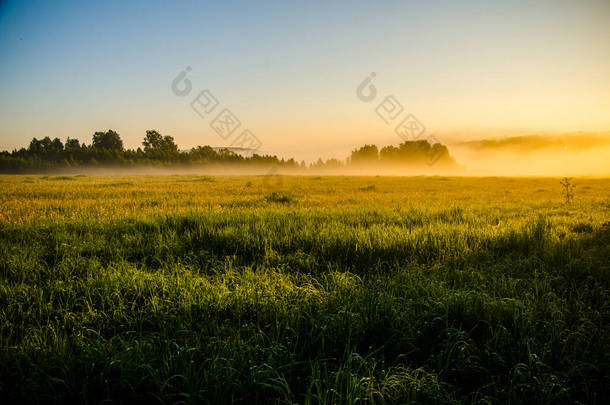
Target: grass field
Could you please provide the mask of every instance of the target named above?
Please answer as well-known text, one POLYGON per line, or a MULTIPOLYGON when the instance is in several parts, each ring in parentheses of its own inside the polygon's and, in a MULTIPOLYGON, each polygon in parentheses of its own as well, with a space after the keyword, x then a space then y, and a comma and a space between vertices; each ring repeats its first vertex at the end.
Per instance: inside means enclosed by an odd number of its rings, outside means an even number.
POLYGON ((575 201, 564 203, 558 178, 519 178, 218 176, 0 176, 0 403, 94 403, 122 398, 124 403, 519 403, 608 403, 610 399, 610 179, 576 179, 575 201))

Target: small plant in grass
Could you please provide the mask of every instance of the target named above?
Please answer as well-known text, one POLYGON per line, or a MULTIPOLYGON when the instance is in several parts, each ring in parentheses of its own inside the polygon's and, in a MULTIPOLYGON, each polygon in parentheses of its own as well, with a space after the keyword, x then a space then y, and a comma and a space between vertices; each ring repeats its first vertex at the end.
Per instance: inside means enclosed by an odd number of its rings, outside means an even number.
POLYGON ((571 228, 573 232, 578 233, 591 233, 593 232, 593 228, 591 224, 582 222, 575 225, 571 228))
POLYGON ((561 184, 563 188, 562 190, 562 194, 567 204, 573 202, 574 196, 574 191, 575 185, 571 182, 571 178, 566 177, 561 180, 560 184, 561 184))
POLYGON ((272 193, 266 196, 265 198, 266 202, 271 203, 277 203, 288 204, 296 201, 295 200, 294 197, 282 192, 272 192, 272 193))
POLYGON ((47 177, 48 180, 74 180, 76 179, 72 176, 57 176, 53 177, 47 177))

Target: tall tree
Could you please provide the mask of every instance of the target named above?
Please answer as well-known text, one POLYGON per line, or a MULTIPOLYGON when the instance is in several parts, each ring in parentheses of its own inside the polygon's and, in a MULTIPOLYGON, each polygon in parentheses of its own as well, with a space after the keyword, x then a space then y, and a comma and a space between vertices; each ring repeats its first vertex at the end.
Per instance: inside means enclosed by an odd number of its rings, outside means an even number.
POLYGON ((75 152, 80 150, 81 148, 80 143, 78 139, 67 138, 66 142, 65 143, 64 150, 67 152, 75 152))
POLYGON ((175 153, 178 151, 178 147, 174 141, 174 138, 170 136, 162 136, 158 131, 154 130, 147 130, 144 139, 142 143, 143 144, 145 153, 175 153))
POLYGON ((123 143, 121 139, 119 134, 113 130, 109 130, 105 132, 95 132, 93 136, 92 143, 93 148, 103 150, 123 151, 123 143))
POLYGON ((351 152, 351 163, 354 164, 369 163, 373 163, 377 161, 379 157, 378 149, 376 145, 365 145, 351 152))

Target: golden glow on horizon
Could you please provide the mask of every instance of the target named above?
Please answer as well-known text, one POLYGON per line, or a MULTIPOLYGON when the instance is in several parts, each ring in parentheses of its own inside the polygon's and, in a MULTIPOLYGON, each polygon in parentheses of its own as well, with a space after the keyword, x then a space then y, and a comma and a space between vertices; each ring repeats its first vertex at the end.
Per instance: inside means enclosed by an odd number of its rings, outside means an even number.
MULTIPOLYGON (((71 137, 89 143, 94 131, 112 129, 120 133, 127 148, 138 148, 147 128, 173 136, 182 150, 198 145, 229 146, 233 139, 222 139, 209 128, 210 120, 199 117, 188 104, 200 90, 209 89, 220 102, 219 109, 227 108, 262 141, 261 151, 305 161, 346 157, 352 149, 364 144, 391 145, 402 141, 374 110, 387 95, 392 95, 426 127, 426 133, 451 147, 461 141, 522 135, 610 131, 610 24, 610 3, 606 1, 477 2, 467 0, 458 4, 450 1, 440 7, 426 3, 391 2, 318 5, 313 3, 239 7, 229 4, 194 4, 181 8, 149 9, 151 21, 165 21, 155 32, 127 6, 102 5, 81 14, 74 4, 45 10, 15 3, 10 17, 0 27, 0 51, 8 57, 0 67, 0 150, 25 147, 33 137, 71 137), (356 89, 371 72, 377 73, 371 83, 377 90, 377 99, 367 104, 356 97, 356 89), (171 92, 171 82, 187 66, 192 93, 181 97, 171 92), (112 31, 96 15, 106 13, 118 17, 112 31), (239 24, 226 24, 221 16, 232 15, 239 24), (79 18, 65 18, 72 13, 79 18)), ((586 170, 603 171, 603 160, 581 155, 577 168, 600 161, 586 170)), ((515 168, 524 162, 508 160, 503 165, 515 168)), ((557 154, 558 169, 569 165, 557 154)), ((472 154, 462 153, 464 161, 472 154)))

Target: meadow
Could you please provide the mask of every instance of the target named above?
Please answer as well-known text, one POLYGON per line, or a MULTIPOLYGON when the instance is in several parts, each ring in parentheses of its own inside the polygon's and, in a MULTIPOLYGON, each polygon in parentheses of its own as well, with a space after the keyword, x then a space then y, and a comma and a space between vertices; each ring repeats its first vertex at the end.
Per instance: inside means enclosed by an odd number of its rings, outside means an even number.
POLYGON ((577 178, 574 202, 563 200, 559 178, 363 177, 339 176, 0 176, 0 403, 226 403, 331 404, 386 403, 465 404, 475 403, 602 404, 610 400, 610 179, 577 178))

